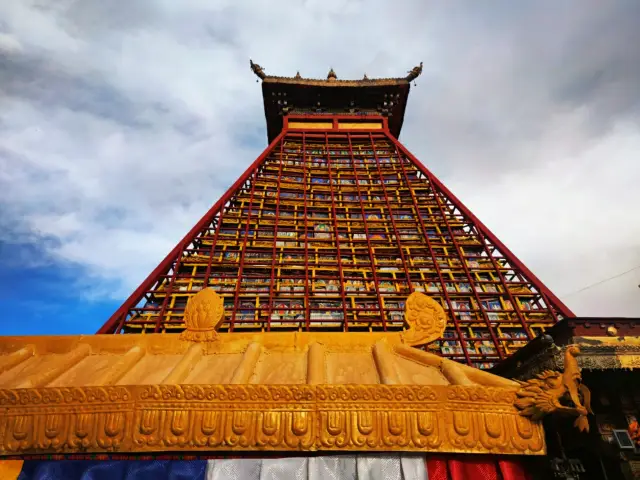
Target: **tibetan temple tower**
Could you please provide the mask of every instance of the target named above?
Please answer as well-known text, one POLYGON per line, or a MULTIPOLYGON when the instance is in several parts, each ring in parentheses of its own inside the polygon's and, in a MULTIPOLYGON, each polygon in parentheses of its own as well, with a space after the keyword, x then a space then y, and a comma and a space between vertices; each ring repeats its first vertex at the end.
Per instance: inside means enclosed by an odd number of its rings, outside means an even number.
POLYGON ((448 322, 443 338, 425 347, 428 351, 473 366, 487 369, 563 318, 574 316, 434 175, 398 142, 411 81, 420 74, 422 66, 414 68, 405 78, 340 80, 331 69, 326 80, 266 76, 259 64, 250 64, 262 82, 269 146, 102 328, 99 333, 170 333, 184 330, 184 312, 189 298, 205 287, 213 288, 224 300, 225 317, 220 330, 231 332, 265 332, 288 331, 311 332, 390 332, 403 330, 405 302, 410 292, 424 292, 447 311, 448 322))
MULTIPOLYGON (((0 448, 2 477, 27 479, 268 478, 429 479, 434 480, 556 478, 598 478, 612 467, 572 452, 569 443, 596 449, 600 438, 581 369, 591 368, 597 351, 606 359, 599 370, 623 376, 631 354, 638 325, 634 320, 579 319, 398 140, 411 84, 422 72, 422 63, 402 78, 340 80, 332 69, 325 80, 270 76, 253 61, 250 68, 261 79, 269 145, 94 336, 0 337, 0 448), (610 338, 617 328, 626 333, 614 346, 610 338)), ((606 390, 603 379, 593 377, 596 397, 606 390)), ((633 428, 624 431, 633 447, 633 428)))

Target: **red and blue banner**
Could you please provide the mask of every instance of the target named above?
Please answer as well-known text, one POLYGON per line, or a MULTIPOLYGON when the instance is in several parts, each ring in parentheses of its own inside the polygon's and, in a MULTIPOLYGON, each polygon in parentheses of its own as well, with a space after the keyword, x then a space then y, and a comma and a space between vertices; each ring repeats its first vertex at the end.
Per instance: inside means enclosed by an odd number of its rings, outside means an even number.
POLYGON ((293 478, 300 480, 320 480, 326 478, 356 480, 530 480, 530 476, 517 458, 509 457, 502 458, 474 455, 427 456, 422 454, 350 454, 326 456, 297 456, 277 458, 235 458, 207 460, 52 460, 0 461, 0 479, 5 480, 166 480, 287 480, 293 478))

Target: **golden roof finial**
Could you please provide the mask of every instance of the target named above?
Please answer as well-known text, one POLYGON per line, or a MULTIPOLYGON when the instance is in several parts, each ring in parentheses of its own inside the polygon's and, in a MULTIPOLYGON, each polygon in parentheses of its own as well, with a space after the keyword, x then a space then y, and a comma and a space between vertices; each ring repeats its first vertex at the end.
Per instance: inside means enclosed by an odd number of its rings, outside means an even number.
POLYGON ((224 321, 224 303, 222 298, 212 288, 205 288, 189 299, 186 306, 184 316, 184 320, 186 328, 181 335, 181 339, 196 342, 214 341, 217 337, 217 329, 224 321))
POLYGON ((409 71, 406 80, 410 82, 419 76, 422 72, 423 66, 423 62, 420 62, 419 66, 414 67, 413 69, 409 71))
POLYGON ((405 319, 410 328, 402 333, 403 342, 409 345, 421 345, 430 343, 437 339, 442 337, 447 323, 446 313, 440 304, 432 298, 422 293, 414 291, 408 298, 405 305, 405 319))
POLYGON ((250 66, 252 70, 259 78, 263 80, 266 78, 266 73, 265 75, 264 70, 259 64, 255 63, 250 59, 250 66))
POLYGON ((330 68, 330 70, 327 76, 327 80, 331 81, 336 80, 337 80, 337 76, 333 69, 334 68, 330 68))

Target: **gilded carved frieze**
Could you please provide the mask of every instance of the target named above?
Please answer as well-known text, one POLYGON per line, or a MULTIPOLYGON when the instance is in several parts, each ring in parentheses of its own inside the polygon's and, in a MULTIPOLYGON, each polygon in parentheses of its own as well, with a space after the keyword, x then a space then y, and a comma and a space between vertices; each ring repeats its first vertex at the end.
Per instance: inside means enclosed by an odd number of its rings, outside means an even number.
POLYGON ((474 386, 311 385, 149 385, 145 386, 55 388, 20 390, 0 390, 0 454, 102 452, 267 450, 275 451, 358 450, 384 450, 518 454, 545 454, 544 434, 540 424, 520 415, 513 405, 517 389, 474 386))
POLYGON ((344 386, 320 386, 318 392, 320 428, 319 433, 319 450, 352 450, 365 449, 439 451, 444 452, 538 454, 545 452, 542 427, 514 414, 513 405, 516 391, 499 388, 451 386, 452 387, 419 386, 344 386))
POLYGON ((183 335, 162 334, 106 336, 4 339, 5 354, 0 363, 5 389, 0 389, 0 455, 38 454, 242 451, 355 451, 362 450, 455 452, 540 455, 546 453, 541 423, 521 415, 514 404, 519 384, 448 360, 410 346, 432 342, 443 335, 447 317, 441 306, 423 293, 413 292, 406 302, 407 329, 403 332, 351 333, 280 332, 276 333, 217 333, 223 314, 223 301, 213 290, 204 289, 187 302, 183 335), (213 376, 205 372, 228 370, 226 375, 213 376))
POLYGON ((126 387, 96 387, 92 388, 55 388, 8 390, 0 390, 0 435, 0 447, 3 453, 15 453, 29 451, 78 451, 117 450, 124 446, 131 434, 131 427, 133 419, 134 401, 132 393, 126 387))

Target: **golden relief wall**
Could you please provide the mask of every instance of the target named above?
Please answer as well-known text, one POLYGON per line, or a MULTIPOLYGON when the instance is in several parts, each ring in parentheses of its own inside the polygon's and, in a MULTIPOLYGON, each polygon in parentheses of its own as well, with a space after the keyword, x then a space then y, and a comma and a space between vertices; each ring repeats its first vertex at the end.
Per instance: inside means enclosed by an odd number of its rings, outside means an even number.
POLYGON ((418 292, 407 299, 407 331, 388 333, 322 333, 300 332, 260 333, 216 333, 222 314, 218 295, 209 290, 194 296, 187 309, 185 334, 107 335, 64 337, 5 337, 0 340, 0 454, 97 452, 226 451, 326 451, 388 450, 538 455, 546 453, 542 425, 520 414, 515 405, 520 384, 410 347, 414 342, 427 343, 441 335, 447 320, 439 305, 418 292))

